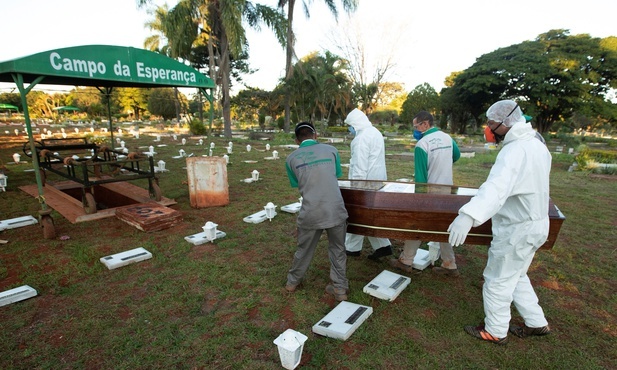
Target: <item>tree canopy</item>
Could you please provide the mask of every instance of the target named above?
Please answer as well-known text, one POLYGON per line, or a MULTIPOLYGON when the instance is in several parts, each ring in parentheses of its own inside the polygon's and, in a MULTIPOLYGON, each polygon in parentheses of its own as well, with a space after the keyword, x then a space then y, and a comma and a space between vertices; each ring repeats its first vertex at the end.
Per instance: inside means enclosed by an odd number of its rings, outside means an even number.
MULTIPOLYGON (((545 132, 550 128, 552 123, 562 121, 571 117, 577 112, 586 112, 593 116, 599 115, 611 104, 608 100, 609 93, 617 87, 617 37, 609 37, 605 39, 593 38, 586 34, 570 36, 568 30, 552 30, 539 36, 534 40, 506 47, 481 56, 472 66, 455 77, 452 87, 447 88, 441 93, 447 97, 444 107, 446 113, 463 110, 477 122, 481 122, 483 114, 492 103, 502 99, 512 99, 518 102, 526 114, 533 116, 533 121, 539 132, 545 132)), ((453 122, 459 133, 464 133, 467 122, 453 122)), ((464 119, 465 115, 459 112, 459 116, 450 119, 464 119)))

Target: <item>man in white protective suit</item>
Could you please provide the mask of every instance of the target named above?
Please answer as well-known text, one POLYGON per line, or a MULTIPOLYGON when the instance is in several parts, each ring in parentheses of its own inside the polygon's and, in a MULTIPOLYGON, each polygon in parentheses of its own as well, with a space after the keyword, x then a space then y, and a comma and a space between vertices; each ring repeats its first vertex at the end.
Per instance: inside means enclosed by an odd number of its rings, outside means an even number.
POLYGON ((463 244, 471 227, 476 227, 491 219, 493 238, 488 253, 487 265, 484 270, 483 300, 485 314, 484 325, 464 327, 467 333, 477 338, 497 344, 506 344, 508 331, 521 338, 537 335, 545 335, 551 332, 527 273, 536 251, 547 240, 549 228, 548 208, 549 204, 549 175, 551 167, 551 156, 546 146, 536 136, 536 132, 525 119, 517 103, 510 100, 502 100, 492 105, 486 112, 488 123, 498 142, 503 140, 503 147, 500 151, 486 181, 480 187, 476 195, 466 204, 459 209, 459 214, 449 227, 449 241, 454 247, 463 244), (524 326, 509 326, 512 302, 524 320, 524 326))
MULTIPOLYGON (((387 180, 387 174, 385 160, 385 149, 384 138, 378 129, 374 127, 365 114, 360 110, 356 108, 349 113, 345 121, 354 137, 351 143, 351 155, 348 179, 353 180, 387 180)), ((373 253, 366 257, 376 261, 382 257, 392 255, 391 242, 387 238, 367 237, 373 249, 373 253)), ((347 233, 345 243, 347 256, 360 256, 365 236, 347 233)))

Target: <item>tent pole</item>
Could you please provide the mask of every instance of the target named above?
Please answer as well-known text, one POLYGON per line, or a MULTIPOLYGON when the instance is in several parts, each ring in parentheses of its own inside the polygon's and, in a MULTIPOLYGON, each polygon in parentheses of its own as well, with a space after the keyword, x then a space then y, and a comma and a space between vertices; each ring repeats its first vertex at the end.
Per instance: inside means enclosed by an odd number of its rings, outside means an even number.
POLYGON ((212 125, 214 117, 214 106, 213 101, 214 99, 212 94, 213 90, 213 89, 210 90, 211 94, 208 94, 205 88, 199 88, 200 92, 204 95, 209 102, 210 104, 209 131, 211 134, 212 130, 212 125))
POLYGON ((110 104, 111 106, 111 94, 113 87, 107 87, 105 88, 105 92, 107 99, 107 110, 109 122, 109 129, 111 137, 110 139, 111 141, 111 147, 113 148, 114 143, 113 134, 113 127, 110 104))
POLYGON ((49 210, 45 201, 42 180, 40 172, 40 168, 38 154, 35 147, 31 125, 31 121, 29 115, 29 111, 26 97, 29 91, 45 77, 42 76, 38 77, 26 88, 24 88, 23 74, 13 74, 12 77, 17 86, 18 90, 20 91, 20 95, 28 138, 31 152, 32 154, 32 159, 37 185, 38 195, 39 195, 38 199, 41 204, 42 211, 46 211, 49 210))

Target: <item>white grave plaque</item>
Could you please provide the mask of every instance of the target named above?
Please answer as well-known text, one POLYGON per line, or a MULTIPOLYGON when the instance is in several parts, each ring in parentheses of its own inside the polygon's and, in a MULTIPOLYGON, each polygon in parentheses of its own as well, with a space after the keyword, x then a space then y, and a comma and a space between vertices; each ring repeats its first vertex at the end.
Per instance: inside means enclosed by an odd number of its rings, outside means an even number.
POLYGON ((34 224, 38 223, 37 219, 32 216, 22 216, 24 217, 20 217, 6 220, 0 221, 0 231, 7 229, 11 229, 15 228, 34 224))
POLYGON ((140 247, 135 249, 100 258, 100 261, 108 267, 108 269, 115 269, 129 264, 138 262, 152 258, 152 254, 143 248, 140 247))
POLYGON ((391 272, 387 270, 384 270, 376 277, 364 287, 363 292, 378 298, 390 301, 394 301, 398 296, 410 283, 411 279, 408 277, 391 272))
MULTIPOLYGON (((243 221, 249 223, 253 223, 255 224, 260 223, 268 219, 265 209, 261 211, 253 214, 244 218, 243 221)), ((277 214, 278 213, 274 212, 272 217, 276 216, 277 214)))
POLYGON ((423 270, 432 263, 431 257, 429 251, 422 249, 418 249, 412 265, 412 267, 418 270, 423 270))
POLYGON ((0 293, 0 306, 4 306, 18 301, 24 300, 28 298, 33 297, 37 295, 37 291, 31 287, 27 285, 23 285, 23 286, 5 291, 0 293))
POLYGON ((347 340, 360 325, 372 314, 373 310, 371 306, 365 306, 345 301, 340 303, 322 319, 312 327, 312 331, 317 334, 336 339, 347 340))
POLYGON ((199 245, 213 241, 222 238, 226 236, 226 233, 222 231, 218 230, 217 229, 216 234, 214 239, 209 239, 206 232, 204 232, 206 231, 188 236, 187 235, 184 239, 190 243, 194 244, 195 245, 199 245))
POLYGON ((283 206, 280 207, 281 211, 287 212, 292 214, 295 213, 299 212, 299 211, 301 207, 301 203, 299 202, 295 202, 297 203, 294 203, 283 206))

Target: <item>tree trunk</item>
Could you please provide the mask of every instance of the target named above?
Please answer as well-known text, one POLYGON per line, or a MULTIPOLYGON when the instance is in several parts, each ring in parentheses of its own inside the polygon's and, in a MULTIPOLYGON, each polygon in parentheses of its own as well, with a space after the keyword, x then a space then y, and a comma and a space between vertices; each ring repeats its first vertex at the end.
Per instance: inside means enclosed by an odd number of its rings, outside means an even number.
POLYGON ((290 106, 290 96, 291 92, 289 89, 288 83, 291 78, 293 73, 292 66, 292 58, 294 51, 295 38, 292 27, 293 23, 293 15, 295 3, 295 0, 288 0, 288 23, 287 36, 286 59, 286 73, 285 78, 286 82, 285 95, 285 109, 284 132, 288 133, 290 126, 290 117, 291 113, 290 106))
POLYGON ((177 123, 180 124, 180 109, 178 93, 178 88, 176 87, 174 87, 174 101, 176 116, 177 123))
MULTIPOLYGON (((215 58, 213 44, 213 37, 210 35, 208 38, 208 42, 209 68, 209 76, 217 87, 219 82, 216 77, 216 72, 215 60, 218 58, 215 58)), ((214 109, 214 91, 212 91, 212 95, 210 105, 211 103, 210 111, 212 112, 214 109)), ((212 119, 210 119, 209 124, 208 130, 208 134, 212 134, 212 119)))
POLYGON ((224 126, 224 132, 225 138, 230 139, 232 138, 231 118, 230 95, 230 52, 227 37, 224 29, 221 33, 221 61, 220 70, 222 86, 222 103, 224 126))

